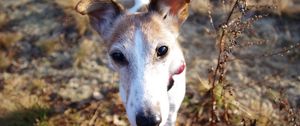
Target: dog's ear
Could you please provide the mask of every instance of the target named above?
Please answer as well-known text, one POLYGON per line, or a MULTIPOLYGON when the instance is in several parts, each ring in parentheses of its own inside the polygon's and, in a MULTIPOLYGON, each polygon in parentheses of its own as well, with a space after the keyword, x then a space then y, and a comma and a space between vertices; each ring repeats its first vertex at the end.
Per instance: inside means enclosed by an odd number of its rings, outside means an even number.
POLYGON ((166 20, 169 18, 175 26, 179 28, 180 25, 187 19, 189 11, 189 4, 191 0, 151 0, 150 4, 149 5, 149 11, 156 12, 157 12, 166 20))
POLYGON ((105 41, 109 35, 110 30, 109 30, 112 26, 117 17, 123 14, 124 12, 124 8, 119 4, 113 0, 80 0, 74 9, 78 12, 83 15, 88 15, 90 19, 90 22, 92 26, 100 35, 105 41))

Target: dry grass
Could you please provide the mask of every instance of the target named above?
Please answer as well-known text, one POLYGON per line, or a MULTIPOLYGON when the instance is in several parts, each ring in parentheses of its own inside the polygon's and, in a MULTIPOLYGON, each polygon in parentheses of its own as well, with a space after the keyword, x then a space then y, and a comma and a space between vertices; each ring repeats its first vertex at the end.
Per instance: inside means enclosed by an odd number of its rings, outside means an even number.
POLYGON ((0 97, 1 101, 0 110, 0 121, 1 125, 6 126, 28 126, 38 122, 45 121, 51 112, 50 108, 44 103, 43 103, 39 97, 35 95, 31 95, 30 91, 42 91, 44 87, 45 89, 45 84, 46 83, 41 80, 36 80, 30 81, 29 77, 23 76, 6 74, 2 74, 2 76, 4 80, 4 87, 5 89, 1 92, 0 97))
POLYGON ((59 41, 61 41, 59 36, 55 36, 55 37, 44 39, 41 40, 37 42, 37 46, 46 54, 49 55, 60 50, 62 50, 62 45, 60 44, 61 42, 59 41))
POLYGON ((94 54, 95 52, 97 48, 96 49, 96 44, 92 41, 85 39, 87 40, 83 40, 83 41, 80 45, 78 50, 75 54, 74 56, 75 58, 76 59, 74 64, 76 65, 74 66, 78 66, 81 63, 85 61, 88 57, 89 56, 91 56, 93 52, 94 54))
POLYGON ((16 43, 20 41, 23 37, 23 34, 19 33, 6 32, 2 33, 4 32, 0 33, 0 46, 1 46, 7 49, 11 47, 16 43))
POLYGON ((6 53, 2 51, 0 51, 0 70, 3 70, 9 67, 12 61, 11 59, 7 57, 6 53))
POLYGON ((7 22, 8 20, 7 21, 7 17, 6 13, 1 12, 0 15, 0 27, 4 26, 7 22))
MULTIPOLYGON (((297 0, 244 0, 246 3, 248 7, 256 8, 267 7, 275 6, 277 8, 272 10, 270 11, 272 12, 279 13, 290 14, 291 15, 299 12, 300 10, 299 3, 297 3, 297 0)), ((216 10, 218 8, 214 8, 214 5, 211 4, 209 0, 193 0, 191 4, 191 8, 193 12, 201 13, 203 14, 207 14, 209 10, 214 9, 216 10)), ((225 5, 225 8, 231 9, 230 8, 230 4, 229 6, 225 5)), ((223 9, 224 7, 222 7, 218 9, 223 9)), ((221 3, 221 2, 222 1, 218 2, 221 3)))

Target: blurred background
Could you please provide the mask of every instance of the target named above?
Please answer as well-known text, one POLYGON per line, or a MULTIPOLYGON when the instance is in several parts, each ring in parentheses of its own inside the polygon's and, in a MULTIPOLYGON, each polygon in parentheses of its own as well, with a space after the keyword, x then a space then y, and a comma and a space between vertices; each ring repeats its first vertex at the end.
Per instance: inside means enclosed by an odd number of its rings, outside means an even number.
MULTIPOLYGON (((74 7, 79 0, 0 0, 0 126, 94 126, 110 125, 125 126, 129 124, 118 93, 118 75, 107 68, 107 61, 101 39, 89 25, 87 17, 76 13, 74 7)), ((300 111, 300 0, 240 0, 228 25, 229 29, 226 37, 229 43, 229 60, 226 64, 226 72, 223 86, 216 90, 219 94, 221 102, 217 102, 218 125, 270 126, 279 125, 299 125, 300 111)), ((177 126, 186 126, 209 125, 211 120, 210 111, 211 107, 210 98, 210 71, 216 67, 218 55, 218 39, 223 26, 235 2, 234 0, 193 0, 191 5, 190 16, 182 27, 179 39, 184 52, 187 64, 187 93, 178 115, 177 126)), ((132 4, 131 0, 123 0, 122 2, 128 9, 132 4)))

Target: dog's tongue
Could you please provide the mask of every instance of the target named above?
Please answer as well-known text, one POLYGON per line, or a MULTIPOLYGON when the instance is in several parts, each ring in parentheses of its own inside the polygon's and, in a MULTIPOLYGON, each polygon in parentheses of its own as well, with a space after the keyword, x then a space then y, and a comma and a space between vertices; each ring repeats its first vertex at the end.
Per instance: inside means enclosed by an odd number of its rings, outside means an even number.
POLYGON ((173 72, 172 72, 169 78, 169 83, 167 88, 168 92, 172 87, 174 85, 174 81, 173 76, 176 75, 180 74, 184 71, 185 67, 185 63, 183 61, 179 67, 177 67, 177 69, 173 72))
POLYGON ((175 72, 173 75, 181 74, 184 70, 185 68, 185 64, 183 63, 175 72))
POLYGON ((186 66, 184 61, 176 63, 174 63, 172 64, 170 69, 171 71, 170 72, 171 76, 175 75, 180 74, 184 71, 185 67, 186 66))

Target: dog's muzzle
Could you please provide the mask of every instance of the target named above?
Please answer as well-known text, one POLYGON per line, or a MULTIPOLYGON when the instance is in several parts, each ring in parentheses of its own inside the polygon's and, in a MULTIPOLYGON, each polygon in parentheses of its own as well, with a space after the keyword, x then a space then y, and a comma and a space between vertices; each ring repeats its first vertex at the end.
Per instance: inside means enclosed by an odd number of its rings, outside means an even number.
POLYGON ((159 126, 160 122, 161 124, 162 118, 161 120, 161 115, 160 113, 156 113, 148 111, 144 112, 145 111, 141 111, 137 113, 136 118, 136 122, 137 126, 159 126))

